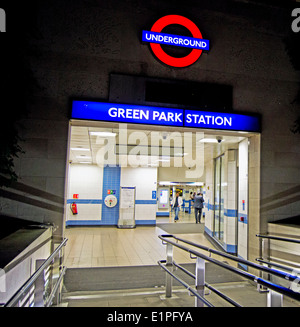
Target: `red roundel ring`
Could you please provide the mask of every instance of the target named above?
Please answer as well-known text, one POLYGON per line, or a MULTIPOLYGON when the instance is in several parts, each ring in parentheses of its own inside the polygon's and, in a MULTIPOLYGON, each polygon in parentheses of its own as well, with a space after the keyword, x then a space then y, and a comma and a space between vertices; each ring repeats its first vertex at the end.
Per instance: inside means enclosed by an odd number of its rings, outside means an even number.
MULTIPOLYGON (((150 43, 151 48, 157 58, 167 65, 175 67, 185 67, 190 65, 194 63, 201 56, 202 50, 197 49, 193 49, 190 54, 184 57, 178 58, 173 57, 165 53, 162 48, 160 44, 150 43)), ((152 27, 151 31, 154 32, 160 33, 164 27, 172 24, 176 24, 181 25, 187 28, 192 34, 194 38, 198 38, 202 39, 202 35, 200 31, 196 25, 190 20, 182 16, 178 15, 168 15, 158 19, 152 27)))

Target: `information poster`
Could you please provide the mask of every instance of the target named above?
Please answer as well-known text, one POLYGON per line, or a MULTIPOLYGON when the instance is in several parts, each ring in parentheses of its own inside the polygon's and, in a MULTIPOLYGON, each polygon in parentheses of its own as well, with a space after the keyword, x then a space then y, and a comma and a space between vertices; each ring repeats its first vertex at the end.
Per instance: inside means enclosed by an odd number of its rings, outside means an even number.
POLYGON ((118 227, 121 228, 134 228, 135 226, 135 202, 136 188, 134 187, 121 187, 120 190, 120 203, 118 227))
POLYGON ((121 208, 123 209, 130 208, 134 207, 135 203, 135 188, 128 188, 122 187, 121 190, 121 208))

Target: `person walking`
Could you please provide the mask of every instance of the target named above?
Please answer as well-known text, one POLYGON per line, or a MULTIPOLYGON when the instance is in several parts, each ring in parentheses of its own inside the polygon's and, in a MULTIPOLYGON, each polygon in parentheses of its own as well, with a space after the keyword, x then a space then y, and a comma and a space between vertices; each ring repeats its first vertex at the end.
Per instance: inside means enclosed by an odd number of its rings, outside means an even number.
POLYGON ((178 217, 179 212, 180 208, 183 203, 183 201, 181 197, 179 195, 179 191, 178 193, 177 191, 175 196, 172 200, 172 208, 174 209, 175 215, 174 221, 177 222, 179 218, 178 217))
POLYGON ((195 217, 196 223, 200 223, 201 219, 202 212, 204 200, 203 198, 203 194, 199 192, 194 198, 194 203, 195 217))

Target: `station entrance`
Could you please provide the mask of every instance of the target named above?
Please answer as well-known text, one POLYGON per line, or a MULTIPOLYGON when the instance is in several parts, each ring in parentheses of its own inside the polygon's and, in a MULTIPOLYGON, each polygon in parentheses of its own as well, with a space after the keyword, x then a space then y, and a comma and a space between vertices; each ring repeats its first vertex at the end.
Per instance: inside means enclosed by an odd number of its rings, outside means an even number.
POLYGON ((75 119, 70 121, 68 162, 66 187, 65 228, 80 226, 101 228, 107 226, 124 229, 137 228, 141 226, 156 226, 162 223, 174 223, 174 215, 171 204, 177 190, 180 194, 182 204, 179 215, 179 223, 195 224, 193 196, 201 191, 205 200, 201 220, 204 232, 210 239, 227 252, 248 258, 249 211, 255 212, 257 203, 250 201, 249 186, 250 178, 258 180, 259 162, 254 160, 259 158, 259 134, 247 132, 195 129, 181 127, 140 125, 75 119), (252 175, 249 176, 249 165, 251 161, 252 175))

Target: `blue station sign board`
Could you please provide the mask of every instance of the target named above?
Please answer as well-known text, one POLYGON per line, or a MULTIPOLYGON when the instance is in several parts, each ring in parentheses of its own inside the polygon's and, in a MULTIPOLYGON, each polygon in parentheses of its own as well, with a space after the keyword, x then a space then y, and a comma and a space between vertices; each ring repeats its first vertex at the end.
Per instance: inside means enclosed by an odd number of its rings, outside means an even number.
POLYGON ((240 131, 257 132, 261 131, 259 116, 230 113, 211 112, 207 111, 183 109, 148 106, 100 102, 75 100, 72 103, 72 108, 71 119, 91 120, 124 123, 133 123, 151 125, 161 125, 207 129, 214 129, 240 131))

